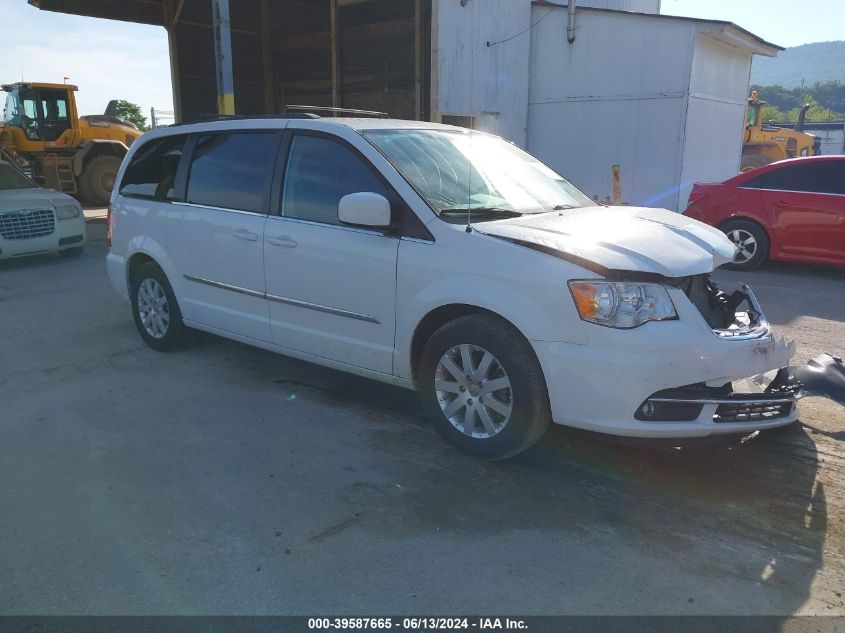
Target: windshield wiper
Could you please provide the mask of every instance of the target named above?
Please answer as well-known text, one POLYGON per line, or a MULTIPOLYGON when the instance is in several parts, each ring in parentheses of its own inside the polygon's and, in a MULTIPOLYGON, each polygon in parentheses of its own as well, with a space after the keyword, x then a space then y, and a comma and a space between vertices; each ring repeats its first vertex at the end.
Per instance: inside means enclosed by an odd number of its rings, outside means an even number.
POLYGON ((522 213, 514 210, 495 207, 477 207, 475 208, 458 208, 444 209, 440 211, 440 215, 444 217, 465 217, 469 214, 473 217, 479 216, 480 217, 494 216, 507 217, 520 217, 522 213))

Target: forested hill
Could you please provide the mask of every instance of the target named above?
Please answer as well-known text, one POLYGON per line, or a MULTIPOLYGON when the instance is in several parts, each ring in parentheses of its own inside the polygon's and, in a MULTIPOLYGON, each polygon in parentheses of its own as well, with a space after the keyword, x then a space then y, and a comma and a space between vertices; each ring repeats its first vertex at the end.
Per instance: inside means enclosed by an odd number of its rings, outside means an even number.
POLYGON ((803 79, 805 86, 830 81, 839 81, 845 83, 845 41, 835 41, 806 44, 781 51, 776 58, 755 56, 752 67, 752 83, 758 85, 778 85, 788 88, 800 87, 803 79))

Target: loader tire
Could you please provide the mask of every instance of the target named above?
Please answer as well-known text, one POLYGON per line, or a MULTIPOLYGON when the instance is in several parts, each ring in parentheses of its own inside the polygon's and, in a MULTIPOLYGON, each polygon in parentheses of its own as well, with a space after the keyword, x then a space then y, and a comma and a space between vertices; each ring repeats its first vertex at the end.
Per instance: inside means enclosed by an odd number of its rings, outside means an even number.
POLYGON ((104 207, 108 205, 117 174, 121 164, 121 159, 115 156, 106 155, 93 158, 85 164, 80 179, 80 193, 87 204, 96 207, 104 207))
POLYGON ((745 172, 771 163, 772 161, 762 155, 754 154, 746 154, 742 156, 741 163, 741 172, 745 172))

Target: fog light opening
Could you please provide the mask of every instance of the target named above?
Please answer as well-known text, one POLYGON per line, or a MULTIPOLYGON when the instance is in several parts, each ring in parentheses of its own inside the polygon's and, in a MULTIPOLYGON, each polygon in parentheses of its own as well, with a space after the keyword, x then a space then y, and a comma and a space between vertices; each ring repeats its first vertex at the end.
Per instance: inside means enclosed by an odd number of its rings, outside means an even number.
POLYGON ((646 401, 642 406, 640 411, 642 416, 646 418, 653 418, 655 411, 655 405, 650 401, 646 401))

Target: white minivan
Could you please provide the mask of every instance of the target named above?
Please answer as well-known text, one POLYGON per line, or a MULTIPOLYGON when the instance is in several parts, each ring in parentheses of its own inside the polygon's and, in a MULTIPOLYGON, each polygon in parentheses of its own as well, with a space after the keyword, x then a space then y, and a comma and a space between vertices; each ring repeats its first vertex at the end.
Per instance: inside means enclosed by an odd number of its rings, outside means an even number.
POLYGON ((440 124, 379 118, 323 118, 303 114, 180 125, 146 134, 130 148, 119 173, 110 206, 108 273, 114 288, 129 300, 137 329, 148 346, 164 352, 178 347, 190 327, 351 373, 419 390, 426 415, 446 438, 463 450, 488 458, 510 457, 532 445, 552 422, 617 436, 680 439, 749 432, 789 424, 797 419, 795 397, 785 385, 785 369, 794 347, 776 339, 752 291, 744 286, 729 294, 717 289, 708 274, 734 257, 734 245, 717 229, 663 209, 599 206, 571 183, 531 155, 499 137, 440 124))

